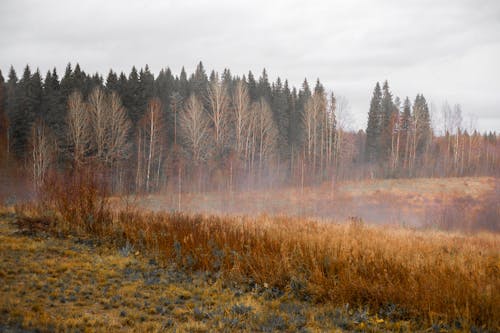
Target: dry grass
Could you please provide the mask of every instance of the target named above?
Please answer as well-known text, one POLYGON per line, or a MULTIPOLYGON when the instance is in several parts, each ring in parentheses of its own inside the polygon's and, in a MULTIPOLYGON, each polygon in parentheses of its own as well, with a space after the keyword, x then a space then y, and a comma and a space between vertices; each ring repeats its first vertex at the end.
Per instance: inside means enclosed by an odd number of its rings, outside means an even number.
MULTIPOLYGON (((183 193, 181 197, 181 208, 183 212, 233 216, 238 215, 258 216, 259 214, 280 215, 334 219, 342 221, 351 216, 358 216, 368 223, 398 225, 404 225, 414 227, 429 227, 447 230, 475 231, 480 230, 500 231, 500 222, 492 224, 493 219, 485 220, 481 211, 490 206, 492 193, 500 211, 500 192, 495 193, 495 189, 500 187, 500 180, 490 177, 466 177, 462 178, 433 178, 369 180, 334 184, 326 183, 321 186, 298 188, 283 188, 270 190, 234 192, 183 193)), ((178 207, 178 194, 158 194, 133 196, 127 199, 143 210, 162 211, 176 211, 178 207)), ((115 207, 123 207, 123 198, 115 197, 112 201, 115 207)))
MULTIPOLYGON (((27 218, 20 227, 8 222, 18 221, 14 214, 0 215, 0 252, 2 256, 0 263, 0 331, 12 332, 31 330, 45 332, 166 332, 204 332, 223 331, 227 332, 286 331, 318 332, 348 330, 391 331, 407 332, 416 330, 417 323, 403 320, 398 317, 398 309, 391 309, 393 316, 385 319, 362 308, 317 304, 297 299, 293 292, 283 293, 271 287, 256 284, 236 285, 207 272, 184 273, 173 265, 161 265, 133 249, 110 247, 95 240, 77 237, 56 238, 49 236, 39 229, 26 227, 27 218)), ((436 327, 447 327, 442 324, 436 327)))
POLYGON ((148 253, 164 263, 175 263, 177 268, 187 271, 207 271, 219 274, 226 281, 271 286, 291 293, 301 300, 334 305, 368 306, 371 311, 377 312, 389 306, 397 306, 407 317, 430 323, 441 320, 448 322, 460 321, 465 328, 471 325, 500 330, 499 312, 500 308, 500 239, 498 234, 485 233, 472 235, 367 226, 355 218, 348 224, 321 223, 306 219, 262 216, 258 218, 225 217, 158 213, 145 213, 129 210, 112 212, 88 178, 83 178, 64 187, 51 186, 45 203, 32 214, 56 221, 51 228, 58 233, 73 233, 93 236, 107 243, 113 243, 120 247, 129 244, 142 253, 148 253))

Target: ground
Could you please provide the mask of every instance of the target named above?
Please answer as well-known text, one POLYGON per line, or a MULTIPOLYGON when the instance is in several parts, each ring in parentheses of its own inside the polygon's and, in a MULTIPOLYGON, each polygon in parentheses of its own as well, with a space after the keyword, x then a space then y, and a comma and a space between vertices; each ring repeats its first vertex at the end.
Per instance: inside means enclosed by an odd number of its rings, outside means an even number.
MULTIPOLYGON (((341 308, 315 304, 297 299, 291 291, 284 291, 255 284, 239 285, 230 285, 217 278, 217 274, 199 272, 186 274, 172 266, 161 267, 154 259, 146 257, 129 246, 117 249, 109 247, 95 240, 72 237, 58 238, 43 233, 21 230, 14 222, 16 218, 13 213, 0 215, 0 251, 2 259, 0 265, 0 331, 15 332, 24 330, 55 331, 98 331, 113 332, 138 331, 142 332, 173 331, 179 332, 238 331, 300 331, 307 332, 342 331, 416 331, 416 323, 402 319, 396 307, 388 307, 384 313, 375 314, 366 309, 354 309, 346 305, 341 308)), ((453 331, 449 326, 436 324, 429 329, 436 331, 453 331)))

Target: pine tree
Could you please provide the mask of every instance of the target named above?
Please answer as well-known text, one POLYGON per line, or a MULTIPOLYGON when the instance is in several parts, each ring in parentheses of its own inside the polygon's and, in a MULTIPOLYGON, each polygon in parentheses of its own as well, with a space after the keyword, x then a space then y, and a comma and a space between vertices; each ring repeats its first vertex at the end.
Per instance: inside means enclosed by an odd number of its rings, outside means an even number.
POLYGON ((12 146, 14 154, 18 157, 23 157, 27 150, 27 146, 31 127, 34 122, 41 114, 41 108, 42 86, 41 77, 38 70, 32 75, 29 66, 26 66, 23 75, 18 85, 18 91, 16 97, 16 108, 12 120, 12 146))
POLYGON ((73 84, 71 92, 76 91, 81 91, 84 96, 85 97, 89 95, 92 87, 88 84, 88 80, 87 76, 85 72, 81 70, 80 65, 77 63, 73 72, 72 75, 73 84))
POLYGON ((278 130, 278 147, 279 157, 282 159, 287 159, 289 154, 288 138, 289 126, 289 113, 288 100, 286 95, 280 78, 278 76, 276 83, 272 87, 271 99, 272 99, 271 105, 271 109, 273 114, 273 119, 275 123, 278 130))
POLYGON ((116 91, 114 92, 118 92, 118 77, 116 73, 112 70, 110 70, 107 77, 105 87, 106 85, 106 90, 109 92, 116 91))
POLYGON ((142 99, 143 93, 141 89, 141 85, 139 81, 139 75, 135 66, 133 66, 128 78, 126 87, 125 88, 125 92, 123 95, 123 105, 127 111, 128 116, 132 123, 133 129, 137 124, 141 116, 143 106, 142 99))
POLYGON ((43 88, 42 107, 41 105, 42 118, 45 124, 55 136, 58 141, 62 142, 65 136, 65 119, 67 106, 62 103, 62 98, 61 89, 56 69, 54 68, 52 72, 48 71, 44 81, 43 88))
POLYGON ((6 106, 6 87, 4 78, 0 69, 0 159, 5 162, 8 151, 8 123, 5 106, 6 106))
POLYGON ((264 67, 261 77, 259 79, 257 86, 257 94, 260 99, 260 97, 264 98, 267 103, 271 103, 271 88, 266 70, 264 67))
POLYGON ((379 158, 385 159, 388 155, 391 150, 391 141, 393 130, 393 124, 395 109, 392 97, 387 80, 383 84, 382 92, 381 109, 381 133, 379 146, 377 150, 379 158))
POLYGON ((185 69, 182 66, 181 72, 177 80, 177 90, 182 97, 183 100, 187 100, 191 92, 189 83, 185 69))
POLYGON ((305 113, 305 108, 306 102, 310 99, 312 95, 307 79, 304 79, 302 86, 298 93, 296 107, 294 116, 292 118, 293 125, 293 130, 295 134, 296 139, 294 141, 297 149, 304 143, 304 130, 303 121, 305 113))
POLYGON ((13 67, 11 66, 9 71, 8 80, 6 86, 6 97, 5 106, 7 119, 9 126, 7 135, 7 139, 8 151, 12 151, 13 133, 13 129, 14 117, 17 111, 17 105, 18 83, 18 78, 16 73, 13 67))
POLYGON ((366 132, 366 141, 365 160, 368 162, 372 162, 378 159, 379 155, 379 146, 381 132, 382 118, 382 109, 381 107, 382 95, 380 87, 379 82, 377 82, 374 90, 370 105, 370 109, 368 115, 368 120, 366 132))
POLYGON ((191 92, 195 93, 201 100, 203 100, 205 95, 208 87, 208 79, 202 62, 200 61, 197 66, 195 71, 190 78, 189 83, 191 92))
POLYGON ((62 78, 61 79, 60 84, 61 98, 62 98, 61 102, 65 108, 67 104, 67 100, 70 94, 76 89, 74 83, 73 75, 73 71, 70 62, 66 67, 65 72, 62 78))
POLYGON ((430 122, 430 115, 428 106, 424 96, 421 94, 417 94, 413 107, 413 114, 412 116, 415 129, 416 141, 416 145, 415 149, 417 153, 423 153, 427 148, 429 143, 432 138, 432 132, 430 122))
POLYGON ((251 103, 257 101, 258 96, 257 85, 255 78, 252 72, 250 71, 249 70, 248 77, 248 81, 247 79, 248 85, 248 91, 251 103))

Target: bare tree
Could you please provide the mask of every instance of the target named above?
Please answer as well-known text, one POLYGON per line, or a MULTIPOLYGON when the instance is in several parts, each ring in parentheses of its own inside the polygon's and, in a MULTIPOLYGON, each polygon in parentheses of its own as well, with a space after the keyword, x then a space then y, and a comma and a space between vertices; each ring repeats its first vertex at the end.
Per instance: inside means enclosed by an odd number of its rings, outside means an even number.
MULTIPOLYGON (((149 101, 147 110, 140 122, 138 137, 138 167, 137 169, 138 177, 145 179, 145 187, 146 191, 150 191, 153 176, 152 175, 154 166, 156 166, 156 173, 159 174, 164 157, 164 145, 165 129, 163 116, 161 110, 161 102, 159 98, 154 98, 149 101), (144 163, 144 168, 142 167, 144 163)), ((159 186, 159 175, 156 178, 156 186, 159 186)))
POLYGON ((55 142, 48 129, 43 122, 39 120, 34 123, 31 129, 30 138, 30 144, 31 156, 30 161, 33 183, 36 190, 40 189, 45 179, 48 170, 53 161, 55 152, 55 142))
POLYGON ((108 125, 107 128, 107 135, 108 139, 106 149, 106 156, 105 161, 108 163, 112 163, 126 158, 130 147, 127 139, 131 126, 130 121, 127 116, 119 96, 116 92, 112 92, 108 97, 109 112, 106 117, 108 125))
POLYGON ((76 166, 82 166, 85 157, 89 151, 90 136, 90 119, 87 112, 86 105, 80 92, 73 92, 68 99, 68 110, 67 121, 69 149, 72 155, 72 159, 76 166))
POLYGON ((179 122, 181 134, 187 150, 196 164, 199 164, 207 157, 209 144, 210 144, 209 121, 203 109, 203 105, 195 95, 191 95, 185 105, 183 113, 180 116, 179 122))
POLYGON ((209 85, 207 93, 207 97, 209 105, 209 116, 213 127, 214 141, 217 148, 221 149, 224 145, 229 135, 229 105, 230 101, 226 87, 224 83, 217 80, 209 85))
POLYGON ((107 135, 109 124, 108 125, 107 105, 105 92, 101 88, 97 87, 92 91, 87 100, 87 105, 91 128, 91 142, 94 153, 98 160, 103 161, 105 160, 105 153, 107 141, 108 140, 107 135))
POLYGON ((261 99, 253 104, 253 112, 256 116, 255 120, 256 120, 254 129, 256 134, 256 138, 258 146, 259 170, 259 174, 261 177, 263 167, 271 158, 275 152, 277 147, 278 131, 273 119, 271 108, 264 98, 259 98, 261 99))
POLYGON ((322 93, 315 92, 307 101, 304 109, 303 122, 305 130, 305 138, 306 152, 308 161, 311 165, 312 170, 316 172, 317 161, 318 157, 321 159, 323 156, 324 141, 326 138, 323 131, 324 126, 327 126, 324 121, 328 118, 325 116, 327 103, 326 96, 322 93))
POLYGON ((95 88, 90 95, 87 103, 90 120, 93 146, 97 160, 105 165, 110 166, 116 162, 127 157, 129 146, 127 138, 130 128, 130 124, 120 98, 116 92, 106 95, 101 88, 95 88))
POLYGON ((243 154, 243 149, 245 141, 245 134, 249 132, 250 118, 249 112, 250 110, 250 100, 245 82, 240 79, 237 83, 234 91, 232 100, 233 104, 233 113, 235 132, 235 141, 236 150, 241 157, 242 152, 243 154))

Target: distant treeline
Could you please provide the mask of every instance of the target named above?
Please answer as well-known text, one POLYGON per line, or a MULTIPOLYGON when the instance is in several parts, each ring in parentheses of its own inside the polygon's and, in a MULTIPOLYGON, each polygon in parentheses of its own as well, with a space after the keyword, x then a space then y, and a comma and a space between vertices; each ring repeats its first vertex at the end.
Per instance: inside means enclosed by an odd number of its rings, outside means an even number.
POLYGON ((265 69, 257 79, 252 72, 242 76, 235 76, 226 68, 221 75, 213 70, 208 75, 200 61, 194 73, 188 75, 184 69, 176 76, 167 68, 161 70, 155 78, 147 66, 138 70, 134 66, 128 75, 110 70, 105 80, 100 74, 87 75, 79 66, 68 65, 61 80, 55 68, 44 76, 26 66, 20 80, 12 66, 5 81, 0 71, 0 168, 28 172, 38 187, 50 172, 63 173, 90 166, 104 175, 116 191, 154 191, 162 189, 200 190, 227 190, 284 185, 306 185, 341 180, 371 177, 391 177, 496 175, 500 173, 500 144, 496 133, 481 133, 463 129, 460 106, 443 106, 445 134, 437 137, 432 128, 428 106, 424 96, 419 93, 412 103, 407 96, 403 101, 391 94, 388 83, 376 84, 368 114, 367 131, 349 131, 344 120, 346 99, 327 92, 318 79, 312 88, 306 79, 300 88, 290 87, 287 80, 269 81, 265 69))

